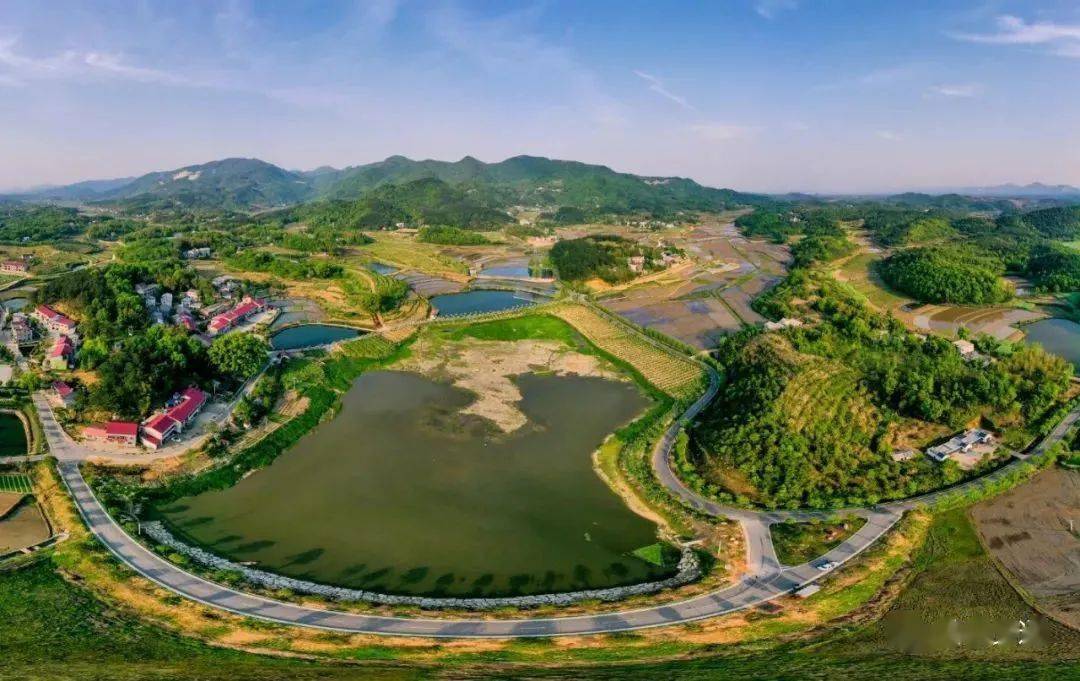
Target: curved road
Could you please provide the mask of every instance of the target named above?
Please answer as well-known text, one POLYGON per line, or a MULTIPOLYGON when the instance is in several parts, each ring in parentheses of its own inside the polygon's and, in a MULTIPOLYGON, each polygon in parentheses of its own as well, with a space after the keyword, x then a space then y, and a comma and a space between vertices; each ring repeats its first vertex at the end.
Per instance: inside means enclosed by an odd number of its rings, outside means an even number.
MULTIPOLYGON (((706 391, 665 433, 653 452, 653 464, 662 483, 686 504, 705 512, 737 519, 742 524, 747 536, 749 574, 731 587, 677 602, 624 611, 584 616, 505 620, 465 617, 458 619, 432 619, 354 614, 295 605, 244 593, 204 580, 162 559, 129 536, 108 514, 85 482, 78 465, 89 453, 65 434, 53 417, 51 408, 41 395, 34 395, 43 427, 62 478, 91 532, 121 561, 141 575, 174 593, 209 606, 243 615, 279 623, 348 632, 404 636, 494 638, 594 634, 658 627, 718 616, 767 602, 817 579, 867 548, 898 521, 902 512, 957 489, 912 500, 850 511, 866 518, 868 522, 851 537, 813 563, 834 562, 830 570, 819 570, 810 563, 793 567, 781 566, 776 559, 768 529, 770 523, 790 518, 812 518, 826 513, 807 511, 758 512, 720 506, 687 489, 670 469, 670 454, 679 429, 695 417, 719 391, 718 376, 710 370, 710 385, 706 391)), ((1036 455, 1060 439, 1080 415, 1079 409, 1071 413, 1036 449, 1036 455)), ((981 480, 962 485, 959 489, 981 484, 981 480)), ((987 477, 998 477, 1007 467, 987 477)))

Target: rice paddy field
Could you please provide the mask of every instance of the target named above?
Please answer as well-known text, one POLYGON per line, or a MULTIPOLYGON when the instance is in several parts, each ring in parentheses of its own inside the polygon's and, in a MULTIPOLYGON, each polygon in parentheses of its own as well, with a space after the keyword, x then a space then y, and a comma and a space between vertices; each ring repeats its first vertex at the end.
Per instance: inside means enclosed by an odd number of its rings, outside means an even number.
POLYGON ((642 326, 659 331, 692 346, 703 349, 715 346, 722 336, 765 321, 751 306, 752 301, 782 278, 791 260, 789 247, 761 241, 751 241, 741 236, 732 224, 712 221, 700 224, 669 240, 688 254, 687 262, 645 282, 629 286, 604 297, 603 306, 642 326))
POLYGON ((25 494, 30 494, 32 490, 31 482, 28 476, 21 474, 0 474, 0 492, 5 492, 25 494))

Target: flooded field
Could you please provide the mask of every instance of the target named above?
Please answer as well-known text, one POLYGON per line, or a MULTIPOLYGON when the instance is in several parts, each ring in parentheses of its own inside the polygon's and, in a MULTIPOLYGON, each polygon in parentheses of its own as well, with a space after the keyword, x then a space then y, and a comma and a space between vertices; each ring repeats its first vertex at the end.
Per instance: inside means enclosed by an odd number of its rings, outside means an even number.
POLYGON ((546 592, 629 584, 669 573, 630 554, 633 550, 656 541, 656 526, 631 512, 592 470, 591 453, 611 431, 640 413, 649 402, 630 384, 597 378, 525 374, 514 379, 523 396, 519 405, 529 422, 511 433, 500 432, 486 419, 460 412, 475 400, 470 392, 410 372, 380 371, 362 375, 345 397, 338 417, 320 426, 266 469, 254 473, 232 488, 183 499, 162 511, 181 535, 228 557, 292 576, 353 587, 409 594, 484 595, 546 592), (587 408, 590 419, 577 418, 587 408))
POLYGON ((48 539, 50 535, 50 529, 40 509, 30 497, 24 499, 5 515, 0 518, 0 554, 35 545, 48 539))
POLYGON ((1021 334, 1018 325, 1045 317, 1042 313, 1016 308, 982 307, 943 305, 924 305, 915 307, 910 310, 915 328, 953 335, 961 326, 976 334, 988 334, 1000 340, 1019 338, 1021 334))
POLYGON ((424 297, 431 297, 460 291, 465 287, 464 283, 436 276, 414 271, 395 274, 398 278, 408 283, 411 288, 424 297))
POLYGON ((972 515, 977 529, 989 549, 1021 585, 1053 615, 1071 626, 1080 628, 1080 536, 1076 535, 1077 510, 1080 499, 1080 472, 1054 468, 1041 473, 1029 482, 975 507, 972 515))
POLYGON ((684 236, 673 241, 689 255, 689 260, 645 284, 634 286, 604 299, 604 306, 644 326, 655 329, 698 348, 712 348, 723 335, 766 321, 750 306, 754 299, 781 280, 791 259, 787 246, 745 239, 732 224, 709 223, 694 227, 684 236))

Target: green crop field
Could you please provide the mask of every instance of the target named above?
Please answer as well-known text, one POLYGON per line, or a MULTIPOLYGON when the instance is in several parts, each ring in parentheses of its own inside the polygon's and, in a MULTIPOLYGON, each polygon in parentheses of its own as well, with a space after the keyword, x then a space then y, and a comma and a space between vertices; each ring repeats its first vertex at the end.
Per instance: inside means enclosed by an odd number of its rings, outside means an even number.
POLYGON ((28 494, 32 492, 32 487, 31 482, 28 476, 19 474, 0 474, 0 492, 10 492, 28 494))

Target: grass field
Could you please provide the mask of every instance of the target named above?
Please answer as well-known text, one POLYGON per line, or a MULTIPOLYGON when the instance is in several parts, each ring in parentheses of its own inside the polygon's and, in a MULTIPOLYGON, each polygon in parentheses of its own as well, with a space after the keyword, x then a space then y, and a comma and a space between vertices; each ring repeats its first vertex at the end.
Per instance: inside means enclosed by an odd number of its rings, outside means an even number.
POLYGON ((851 517, 837 522, 779 523, 772 525, 770 529, 777 556, 782 564, 791 566, 803 564, 825 554, 856 532, 866 523, 865 519, 860 517, 851 517))
POLYGON ((849 282, 852 286, 866 297, 872 305, 881 310, 888 310, 895 309, 911 300, 888 289, 880 279, 874 269, 876 263, 881 259, 879 255, 870 253, 861 253, 843 262, 837 273, 837 279, 849 282))
POLYGON ((31 482, 28 476, 20 474, 0 474, 0 492, 10 492, 28 494, 32 492, 32 487, 31 482))

